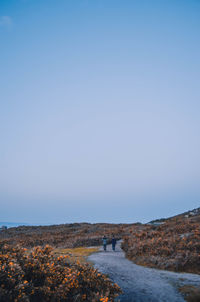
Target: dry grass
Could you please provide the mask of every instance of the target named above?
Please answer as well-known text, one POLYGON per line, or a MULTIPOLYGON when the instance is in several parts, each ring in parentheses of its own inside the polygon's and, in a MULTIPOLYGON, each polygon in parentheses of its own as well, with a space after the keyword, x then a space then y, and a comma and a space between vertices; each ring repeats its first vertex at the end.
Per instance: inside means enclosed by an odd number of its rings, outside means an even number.
POLYGON ((199 302, 200 300, 200 288, 190 285, 185 285, 181 287, 180 286, 179 290, 184 297, 186 301, 191 302, 199 302))
POLYGON ((94 253, 99 251, 99 248, 97 247, 88 247, 90 248, 84 247, 81 247, 77 248, 71 248, 73 249, 66 248, 68 249, 62 248, 58 248, 54 249, 54 253, 56 256, 69 255, 74 258, 80 260, 81 262, 85 262, 86 258, 90 255, 94 253))

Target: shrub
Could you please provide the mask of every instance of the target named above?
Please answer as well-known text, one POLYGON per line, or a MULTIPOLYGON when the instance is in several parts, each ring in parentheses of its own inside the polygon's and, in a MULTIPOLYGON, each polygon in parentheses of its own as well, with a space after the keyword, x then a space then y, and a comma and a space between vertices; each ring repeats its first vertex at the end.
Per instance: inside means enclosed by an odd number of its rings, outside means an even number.
POLYGON ((199 216, 186 219, 182 217, 170 219, 170 220, 158 227, 147 225, 140 229, 134 226, 130 232, 124 239, 122 246, 128 258, 138 264, 170 270, 177 271, 181 271, 195 273, 200 273, 200 239, 199 216))
POLYGON ((74 261, 68 256, 62 256, 56 257, 52 252, 52 248, 48 245, 43 248, 35 247, 32 251, 19 247, 14 247, 7 245, 1 246, 0 257, 0 302, 39 302, 58 302, 103 301, 114 301, 114 299, 121 291, 119 287, 111 282, 106 276, 101 274, 91 266, 88 264, 82 264, 78 261, 74 261))

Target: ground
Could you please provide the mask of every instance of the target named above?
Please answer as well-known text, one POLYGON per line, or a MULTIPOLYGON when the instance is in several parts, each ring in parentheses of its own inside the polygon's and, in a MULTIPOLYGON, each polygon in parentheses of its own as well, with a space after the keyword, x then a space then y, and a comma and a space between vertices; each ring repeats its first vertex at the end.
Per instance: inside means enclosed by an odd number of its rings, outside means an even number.
POLYGON ((124 293, 120 298, 120 302, 170 302, 185 302, 184 298, 178 290, 179 287, 183 287, 185 285, 200 287, 200 275, 185 273, 177 273, 155 269, 148 268, 137 265, 125 258, 124 252, 120 249, 120 243, 118 243, 115 252, 113 252, 110 245, 105 253, 101 248, 100 252, 92 254, 88 258, 89 261, 93 262, 95 267, 99 269, 103 273, 109 275, 110 279, 117 283, 122 289, 124 293))

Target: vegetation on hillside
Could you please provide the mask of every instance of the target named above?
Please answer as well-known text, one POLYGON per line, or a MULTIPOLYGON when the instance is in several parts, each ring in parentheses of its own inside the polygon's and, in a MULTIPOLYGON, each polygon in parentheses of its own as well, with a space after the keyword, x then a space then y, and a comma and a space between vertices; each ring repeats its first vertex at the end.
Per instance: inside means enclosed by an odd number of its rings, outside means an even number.
POLYGON ((176 271, 181 271, 195 273, 200 273, 200 211, 196 211, 179 215, 167 220, 162 224, 160 226, 148 225, 141 227, 132 227, 129 234, 125 238, 122 246, 128 258, 141 265, 176 271))
POLYGON ((111 282, 108 278, 97 271, 89 264, 79 259, 90 254, 92 252, 96 252, 97 248, 89 249, 85 247, 92 246, 97 246, 102 244, 102 237, 104 234, 111 240, 113 233, 117 239, 124 238, 122 246, 128 258, 138 264, 153 267, 170 270, 196 273, 200 274, 200 209, 167 219, 157 220, 145 225, 139 224, 96 224, 80 223, 50 226, 12 228, 0 231, 0 302, 35 302, 39 301, 44 302, 52 301, 59 302, 81 302, 79 301, 103 302, 114 301, 115 297, 121 293, 119 287, 111 282))
POLYGON ((97 224, 81 223, 75 223, 73 224, 68 224, 48 226, 23 226, 15 228, 11 228, 4 230, 0 232, 0 242, 3 242, 7 244, 17 244, 23 247, 30 248, 37 246, 43 246, 48 244, 54 247, 58 247, 71 248, 87 246, 98 246, 102 244, 102 238, 104 234, 111 240, 113 234, 119 239, 125 234, 131 225, 125 224, 107 224, 101 223, 97 224))

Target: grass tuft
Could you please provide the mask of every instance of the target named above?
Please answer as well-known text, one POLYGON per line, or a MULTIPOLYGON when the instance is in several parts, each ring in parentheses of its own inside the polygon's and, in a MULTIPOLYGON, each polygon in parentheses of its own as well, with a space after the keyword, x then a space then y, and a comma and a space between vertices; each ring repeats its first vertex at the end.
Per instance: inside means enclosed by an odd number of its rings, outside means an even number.
POLYGON ((181 287, 180 286, 179 290, 181 293, 182 295, 183 293, 184 299, 188 302, 199 302, 200 300, 200 288, 190 285, 185 285, 181 287))

